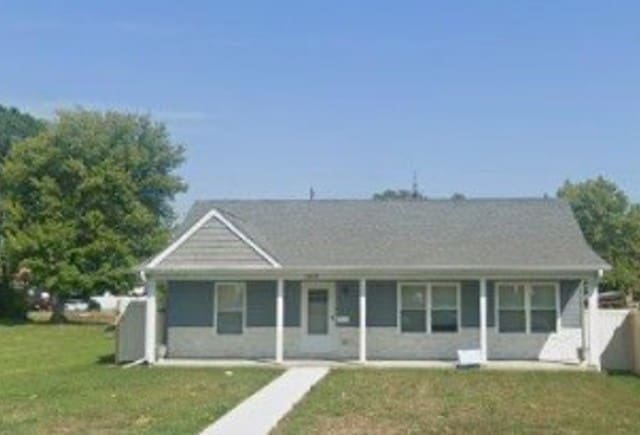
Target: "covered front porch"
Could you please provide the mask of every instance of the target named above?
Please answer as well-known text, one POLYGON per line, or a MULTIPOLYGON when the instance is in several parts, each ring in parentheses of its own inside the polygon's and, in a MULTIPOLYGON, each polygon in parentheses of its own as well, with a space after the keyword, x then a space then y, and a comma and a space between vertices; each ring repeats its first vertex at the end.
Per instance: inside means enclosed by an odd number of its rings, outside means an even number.
MULTIPOLYGON (((167 285, 165 343, 158 343, 147 334, 147 358, 160 359, 162 364, 180 364, 186 361, 202 364, 227 364, 234 361, 267 364, 299 364, 308 361, 345 365, 450 367, 455 364, 458 350, 478 349, 483 366, 516 367, 537 361, 556 367, 574 367, 583 362, 598 368, 598 361, 589 351, 595 344, 583 321, 585 305, 591 314, 597 310, 597 288, 599 277, 568 273, 535 273, 522 271, 517 273, 494 273, 479 277, 460 272, 452 273, 373 274, 359 279, 350 274, 333 275, 314 273, 267 277, 247 273, 200 276, 157 276, 146 283, 150 301, 147 310, 154 310, 156 280, 167 285), (553 305, 544 306, 538 294, 553 293, 553 305)), ((147 331, 155 331, 155 325, 147 324, 147 331)), ((147 316, 148 322, 155 322, 155 316, 147 316)))

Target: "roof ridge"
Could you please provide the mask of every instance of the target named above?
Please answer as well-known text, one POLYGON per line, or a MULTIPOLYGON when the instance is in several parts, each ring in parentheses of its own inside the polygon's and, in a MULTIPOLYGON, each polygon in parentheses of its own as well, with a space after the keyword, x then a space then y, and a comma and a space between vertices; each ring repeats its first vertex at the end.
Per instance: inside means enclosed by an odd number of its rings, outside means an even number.
POLYGON ((379 203, 400 202, 409 204, 413 203, 450 202, 462 203, 467 202, 563 202, 567 202, 562 198, 550 197, 473 197, 463 199, 441 198, 431 198, 416 200, 390 199, 380 200, 369 198, 334 198, 312 199, 314 200, 299 198, 221 198, 199 199, 195 200, 194 203, 204 204, 216 202, 218 203, 227 202, 251 202, 255 203, 262 202, 277 202, 316 203, 321 202, 325 203, 334 202, 346 202, 379 203))

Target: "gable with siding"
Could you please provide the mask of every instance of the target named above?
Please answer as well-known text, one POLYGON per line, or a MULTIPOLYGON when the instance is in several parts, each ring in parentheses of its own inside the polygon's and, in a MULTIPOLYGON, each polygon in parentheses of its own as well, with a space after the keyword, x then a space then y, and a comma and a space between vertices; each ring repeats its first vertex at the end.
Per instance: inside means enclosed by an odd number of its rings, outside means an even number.
POLYGON ((271 267, 270 263, 252 247, 223 223, 213 216, 199 228, 187 239, 158 264, 159 268, 176 269, 200 269, 234 267, 271 267))

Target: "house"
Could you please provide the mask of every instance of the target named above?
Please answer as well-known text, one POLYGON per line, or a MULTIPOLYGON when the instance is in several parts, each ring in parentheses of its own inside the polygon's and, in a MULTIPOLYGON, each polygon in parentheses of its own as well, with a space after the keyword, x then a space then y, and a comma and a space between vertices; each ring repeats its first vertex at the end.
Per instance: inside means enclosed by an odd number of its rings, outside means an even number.
MULTIPOLYGON (((483 360, 504 359, 579 362, 585 359, 597 365, 596 357, 589 360, 589 348, 596 345, 583 316, 588 299, 589 313, 597 311, 597 286, 603 271, 610 267, 587 246, 568 203, 555 199, 482 199, 470 200, 383 201, 355 200, 228 200, 195 202, 174 242, 142 267, 150 297, 149 310, 154 311, 156 283, 166 283, 166 358, 235 358, 283 360, 293 359, 398 360, 454 360, 460 349, 480 349, 483 360)), ((147 334, 148 361, 155 361, 154 331, 147 334)), ((146 330, 155 331, 153 322, 146 330)))

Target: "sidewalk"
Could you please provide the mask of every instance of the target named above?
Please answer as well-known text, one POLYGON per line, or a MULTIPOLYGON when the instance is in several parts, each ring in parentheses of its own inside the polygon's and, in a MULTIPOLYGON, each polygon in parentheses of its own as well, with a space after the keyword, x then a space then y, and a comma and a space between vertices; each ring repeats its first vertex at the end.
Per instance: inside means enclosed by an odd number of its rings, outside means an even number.
POLYGON ((329 367, 296 367, 290 369, 241 403, 203 431, 201 435, 257 435, 268 434, 275 426, 309 390, 329 372, 329 367))

